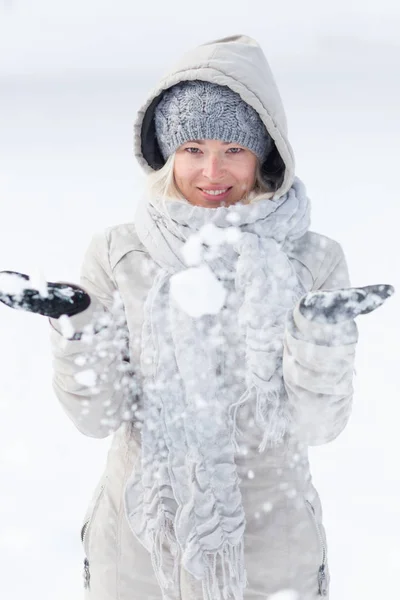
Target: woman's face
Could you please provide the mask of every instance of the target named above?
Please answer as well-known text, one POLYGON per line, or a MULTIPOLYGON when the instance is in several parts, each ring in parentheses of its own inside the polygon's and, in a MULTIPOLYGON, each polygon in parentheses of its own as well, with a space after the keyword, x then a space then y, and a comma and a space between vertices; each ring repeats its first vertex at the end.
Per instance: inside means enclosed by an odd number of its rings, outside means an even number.
POLYGON ((175 183, 187 201, 191 204, 208 208, 215 208, 221 206, 229 206, 241 201, 254 188, 256 176, 257 158, 250 150, 236 143, 228 143, 217 140, 198 140, 187 142, 177 149, 174 166, 175 183), (218 195, 207 193, 211 190, 227 190, 222 194, 218 195))

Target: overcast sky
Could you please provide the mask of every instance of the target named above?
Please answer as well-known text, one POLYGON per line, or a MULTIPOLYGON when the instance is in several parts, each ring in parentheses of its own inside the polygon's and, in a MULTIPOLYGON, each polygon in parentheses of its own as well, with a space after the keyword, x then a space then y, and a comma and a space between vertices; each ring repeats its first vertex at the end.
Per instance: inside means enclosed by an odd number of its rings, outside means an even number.
POLYGON ((64 2, 51 0, 0 0, 0 74, 28 74, 79 69, 121 69, 156 68, 175 58, 190 45, 196 45, 215 38, 242 32, 260 40, 271 59, 281 61, 310 53, 315 56, 315 51, 327 53, 332 42, 335 52, 340 52, 340 38, 343 38, 343 47, 348 51, 350 42, 357 47, 370 43, 378 54, 386 53, 391 62, 399 51, 400 3, 395 0, 337 0, 333 2, 322 2, 318 0, 292 0, 247 2, 204 0, 192 3, 179 0, 143 2, 128 0, 69 0, 64 2))

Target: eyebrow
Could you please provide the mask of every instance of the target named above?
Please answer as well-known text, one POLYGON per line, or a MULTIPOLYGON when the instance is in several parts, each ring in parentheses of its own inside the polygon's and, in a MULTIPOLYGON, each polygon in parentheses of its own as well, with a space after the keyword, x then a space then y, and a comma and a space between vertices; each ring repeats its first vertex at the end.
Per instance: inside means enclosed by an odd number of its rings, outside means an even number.
MULTIPOLYGON (((202 140, 191 140, 185 143, 196 143, 200 145, 204 145, 206 143, 202 140)), ((236 142, 224 142, 226 141, 222 142, 225 145, 229 145, 234 143, 236 142)))

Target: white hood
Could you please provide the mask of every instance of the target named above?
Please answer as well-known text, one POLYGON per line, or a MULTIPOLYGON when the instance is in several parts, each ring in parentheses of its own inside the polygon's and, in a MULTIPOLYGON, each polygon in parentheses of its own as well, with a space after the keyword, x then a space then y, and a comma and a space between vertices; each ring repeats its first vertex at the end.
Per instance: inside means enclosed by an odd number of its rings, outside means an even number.
POLYGON ((213 41, 197 47, 183 55, 181 59, 161 80, 148 97, 144 105, 139 109, 134 127, 134 151, 137 159, 146 172, 160 169, 165 163, 157 143, 154 122, 154 111, 165 90, 184 80, 200 80, 227 86, 240 95, 243 100, 257 111, 275 143, 275 148, 263 165, 263 171, 277 173, 280 181, 275 197, 279 197, 286 193, 293 183, 295 172, 294 158, 292 149, 287 138, 287 122, 281 98, 272 73, 262 49, 254 39, 244 35, 235 35, 222 39, 213 41))

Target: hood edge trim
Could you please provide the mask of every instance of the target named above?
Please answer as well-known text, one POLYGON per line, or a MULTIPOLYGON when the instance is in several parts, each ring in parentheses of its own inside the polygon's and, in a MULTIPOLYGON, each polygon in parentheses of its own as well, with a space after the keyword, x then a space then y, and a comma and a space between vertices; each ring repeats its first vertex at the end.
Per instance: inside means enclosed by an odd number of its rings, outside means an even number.
POLYGON ((148 96, 145 102, 138 110, 136 119, 134 123, 134 155, 140 165, 146 174, 153 172, 153 169, 144 157, 142 151, 142 144, 141 133, 144 117, 149 107, 156 97, 166 90, 183 81, 189 81, 197 79, 221 85, 225 85, 240 95, 241 98, 256 110, 275 143, 277 149, 285 165, 285 174, 283 182, 281 186, 275 193, 275 200, 280 197, 289 190, 293 183, 295 175, 295 161, 293 152, 289 142, 285 140, 271 115, 262 102, 247 86, 230 75, 219 69, 204 64, 197 67, 193 67, 171 73, 164 77, 148 96), (259 104, 264 113, 260 113, 260 109, 252 103, 245 99, 239 91, 231 86, 228 82, 232 82, 246 91, 259 104), (199 76, 199 71, 210 71, 210 78, 199 76), (227 82, 216 81, 215 75, 223 78, 227 82), (267 121, 263 118, 267 115, 267 121), (211 73, 215 77, 211 78, 211 73))

